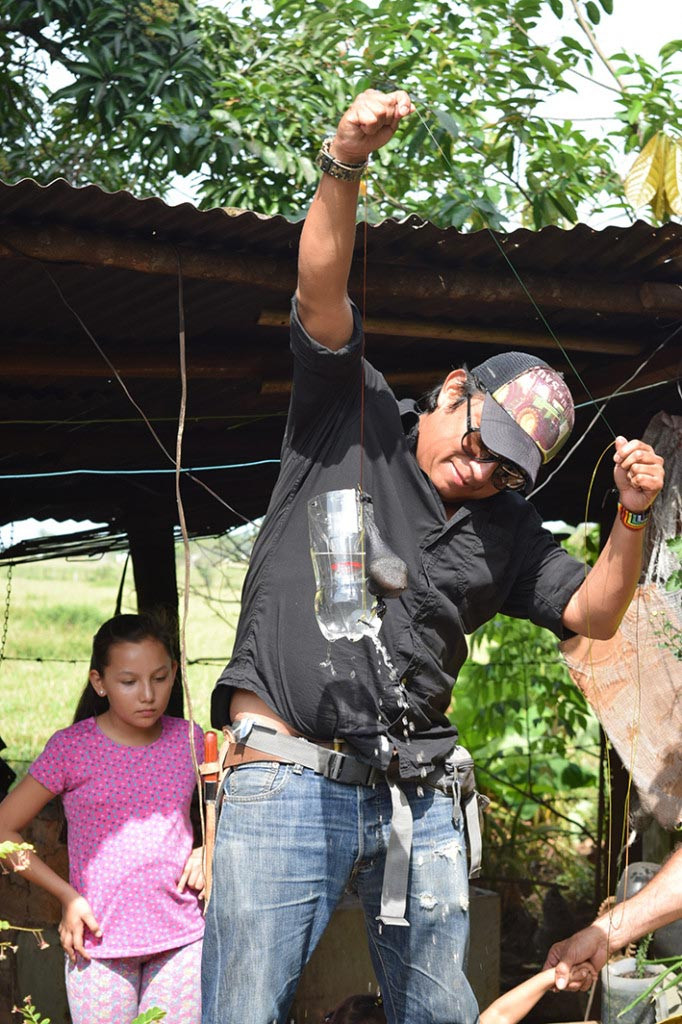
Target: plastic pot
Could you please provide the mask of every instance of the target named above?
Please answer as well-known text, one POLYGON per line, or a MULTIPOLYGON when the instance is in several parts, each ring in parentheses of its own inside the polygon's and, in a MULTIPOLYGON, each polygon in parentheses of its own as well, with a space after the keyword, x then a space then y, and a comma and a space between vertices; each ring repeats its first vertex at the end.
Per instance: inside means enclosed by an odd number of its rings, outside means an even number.
POLYGON ((622 1011, 635 999, 650 987, 656 975, 664 970, 662 965, 647 966, 647 976, 643 978, 628 977, 624 975, 634 974, 636 967, 635 958, 626 958, 608 964, 601 970, 602 993, 602 1024, 652 1024, 663 1019, 667 1012, 667 1001, 665 993, 651 995, 621 1015, 622 1011))

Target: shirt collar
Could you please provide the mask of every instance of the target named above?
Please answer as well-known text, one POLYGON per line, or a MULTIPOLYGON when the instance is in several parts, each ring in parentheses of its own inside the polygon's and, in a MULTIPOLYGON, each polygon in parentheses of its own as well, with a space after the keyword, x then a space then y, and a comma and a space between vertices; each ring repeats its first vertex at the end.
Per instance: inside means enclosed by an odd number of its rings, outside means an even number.
POLYGON ((398 403, 399 414, 401 418, 404 434, 412 451, 415 453, 421 412, 415 399, 401 399, 398 403))

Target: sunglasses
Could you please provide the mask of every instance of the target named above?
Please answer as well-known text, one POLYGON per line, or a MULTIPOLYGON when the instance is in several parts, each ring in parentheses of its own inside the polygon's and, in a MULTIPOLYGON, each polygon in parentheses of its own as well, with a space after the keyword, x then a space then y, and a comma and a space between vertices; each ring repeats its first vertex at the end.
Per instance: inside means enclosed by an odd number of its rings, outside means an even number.
POLYGON ((493 485, 499 490, 509 489, 517 491, 526 485, 527 479, 524 473, 513 463, 505 460, 500 456, 489 450, 483 443, 481 438, 480 427, 473 427, 471 420, 471 397, 468 393, 466 397, 467 409, 467 429, 461 439, 461 448, 466 457, 475 462, 483 464, 494 463, 498 464, 491 477, 493 485))

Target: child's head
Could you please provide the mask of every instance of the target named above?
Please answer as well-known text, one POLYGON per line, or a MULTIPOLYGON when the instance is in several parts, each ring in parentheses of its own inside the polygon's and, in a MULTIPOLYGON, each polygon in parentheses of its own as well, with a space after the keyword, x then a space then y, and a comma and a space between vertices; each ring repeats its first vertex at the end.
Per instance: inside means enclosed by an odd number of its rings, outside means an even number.
POLYGON ((75 722, 106 712, 132 684, 133 679, 142 674, 151 679, 157 694, 155 705, 162 703, 165 711, 177 666, 174 654, 173 632, 168 623, 154 613, 118 614, 102 624, 93 638, 89 680, 79 701, 74 718, 75 722))
POLYGON ((368 995, 354 995, 347 998, 324 1018, 325 1024, 386 1024, 386 1019, 383 1009, 381 998, 368 995))

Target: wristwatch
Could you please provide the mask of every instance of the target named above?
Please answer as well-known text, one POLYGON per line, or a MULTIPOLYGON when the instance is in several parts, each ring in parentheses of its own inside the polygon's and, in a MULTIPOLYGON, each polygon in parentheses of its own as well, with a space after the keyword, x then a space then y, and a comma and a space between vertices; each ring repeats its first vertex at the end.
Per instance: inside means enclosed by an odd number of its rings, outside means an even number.
POLYGON ((331 154, 330 149, 333 138, 325 138, 316 158, 315 162, 322 172, 338 180, 353 182, 361 180, 368 163, 367 159, 359 164, 349 164, 339 161, 331 154))

